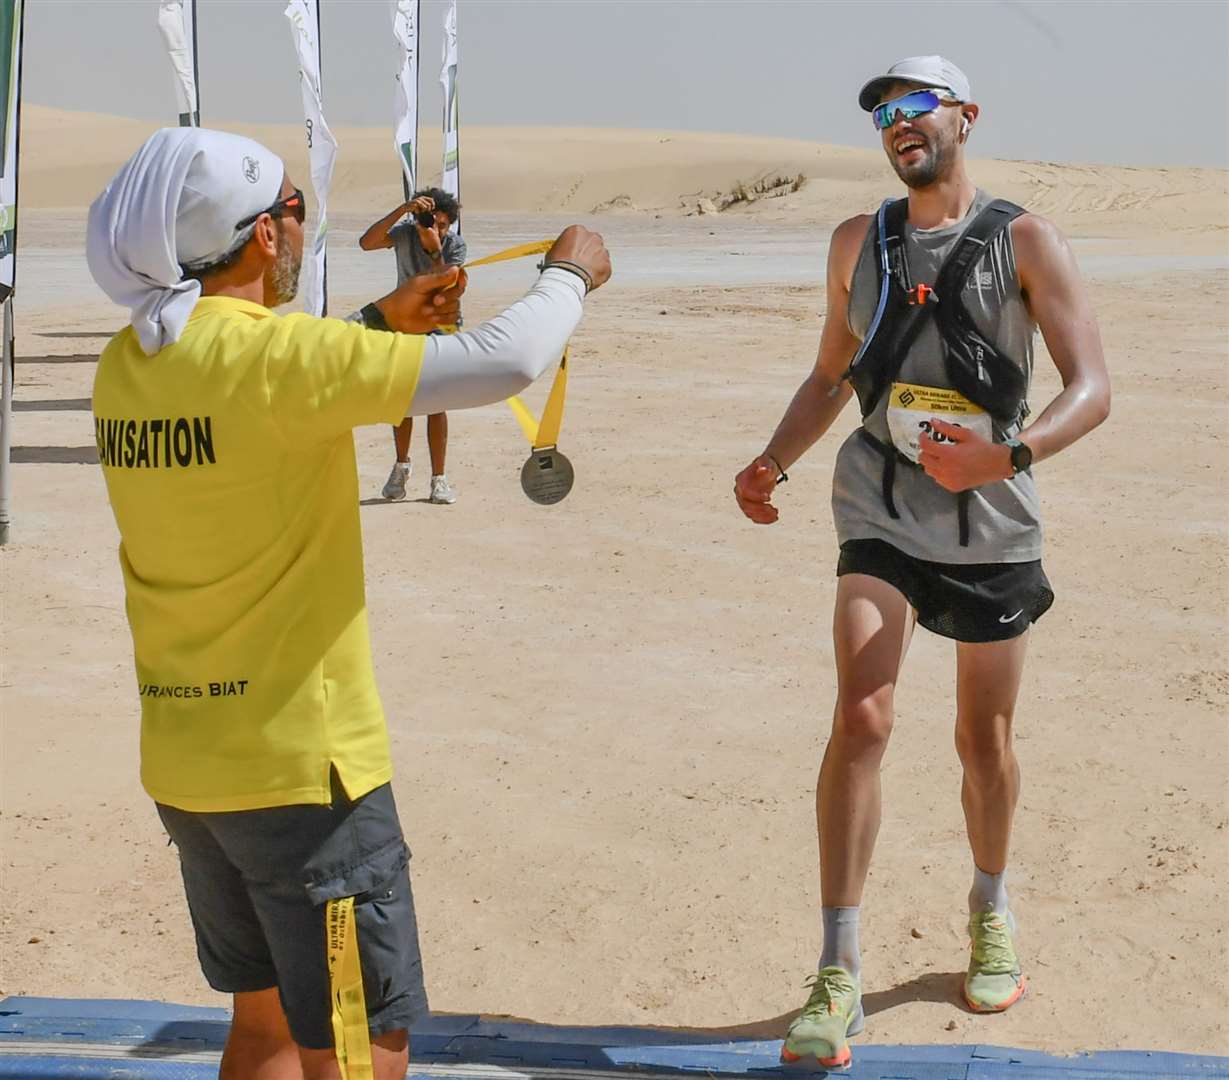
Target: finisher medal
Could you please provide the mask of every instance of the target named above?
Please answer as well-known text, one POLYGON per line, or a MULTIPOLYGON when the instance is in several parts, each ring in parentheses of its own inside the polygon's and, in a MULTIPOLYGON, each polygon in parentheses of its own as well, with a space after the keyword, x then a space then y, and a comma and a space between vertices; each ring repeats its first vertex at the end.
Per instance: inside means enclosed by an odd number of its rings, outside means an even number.
POLYGON ((523 491, 533 501, 541 505, 552 505, 558 503, 568 495, 574 483, 574 470, 566 456, 554 446, 535 448, 521 469, 521 483, 523 491))
MULTIPOLYGON (((531 454, 521 469, 521 488, 531 500, 540 505, 553 505, 563 500, 571 491, 575 477, 572 465, 568 459, 556 446, 561 427, 567 388, 568 352, 565 348, 540 421, 536 420, 521 400, 516 396, 506 399, 532 448, 531 454)), ((509 249, 466 264, 467 268, 548 252, 554 243, 549 239, 509 249)))

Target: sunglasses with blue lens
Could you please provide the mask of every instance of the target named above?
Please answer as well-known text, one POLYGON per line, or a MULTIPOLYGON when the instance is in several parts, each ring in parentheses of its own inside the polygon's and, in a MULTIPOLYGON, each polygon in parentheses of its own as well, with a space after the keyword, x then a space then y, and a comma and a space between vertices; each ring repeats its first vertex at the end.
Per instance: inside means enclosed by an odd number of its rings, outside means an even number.
POLYGON ((955 103, 949 92, 943 89, 921 89, 912 91, 876 107, 872 112, 872 121, 876 129, 881 131, 889 128, 895 123, 898 112, 905 120, 910 121, 938 109, 946 100, 955 103))

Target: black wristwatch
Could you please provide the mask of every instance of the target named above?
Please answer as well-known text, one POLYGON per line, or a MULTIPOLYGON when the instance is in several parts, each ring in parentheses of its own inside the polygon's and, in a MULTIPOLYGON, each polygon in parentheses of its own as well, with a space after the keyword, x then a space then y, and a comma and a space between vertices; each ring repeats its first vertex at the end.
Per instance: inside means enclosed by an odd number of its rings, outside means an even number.
POLYGON ((364 306, 359 313, 364 326, 369 329, 384 331, 392 331, 383 314, 374 302, 364 306))
POLYGON ((1010 460, 1014 476, 1031 468, 1033 454, 1031 448, 1025 443, 1018 439, 1008 439, 1004 444, 1010 449, 1010 460))

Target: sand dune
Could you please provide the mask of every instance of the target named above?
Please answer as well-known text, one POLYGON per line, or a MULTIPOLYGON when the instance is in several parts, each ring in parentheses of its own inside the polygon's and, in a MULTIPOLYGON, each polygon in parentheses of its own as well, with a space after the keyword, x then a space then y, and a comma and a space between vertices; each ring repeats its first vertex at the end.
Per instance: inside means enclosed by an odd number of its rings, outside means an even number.
MULTIPOLYGON (((741 135, 563 128, 469 127, 464 132, 463 160, 465 203, 470 210, 586 215, 615 200, 632 210, 674 214, 693 213, 698 201, 765 178, 806 176, 806 184, 794 194, 731 208, 733 214, 786 214, 797 222, 833 223, 900 191, 877 147, 851 148, 802 141, 741 135)), ((1076 235, 1212 231, 1221 246, 1229 225, 1229 171, 1183 167, 1174 169, 983 160, 972 163, 978 183, 1049 217, 1076 235)), ((32 209, 86 205, 155 126, 147 122, 28 106, 23 113, 22 204, 32 209)), ((332 196, 334 210, 362 212, 394 203, 401 191, 388 129, 340 127, 334 131, 341 146, 332 196)), ((301 185, 309 175, 301 125, 222 125, 261 140, 285 158, 301 185)), ((439 132, 427 131, 420 151, 423 163, 439 160, 439 132)), ((424 183, 438 179, 438 172, 424 167, 424 183)))

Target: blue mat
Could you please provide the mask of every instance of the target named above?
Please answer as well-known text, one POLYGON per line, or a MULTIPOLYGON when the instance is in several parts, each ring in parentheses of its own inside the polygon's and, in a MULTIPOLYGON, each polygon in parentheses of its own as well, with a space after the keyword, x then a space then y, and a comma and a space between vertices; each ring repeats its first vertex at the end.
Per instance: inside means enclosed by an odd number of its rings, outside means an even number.
MULTIPOLYGON (((474 1016, 442 1015, 431 1017, 412 1031, 411 1079, 434 1080, 628 1080, 636 1074, 701 1073, 733 1077, 826 1075, 778 1065, 779 1041, 757 1040, 714 1042, 711 1033, 658 1029, 557 1027, 474 1016)), ((136 1001, 91 1001, 12 997, 0 1000, 0 1079, 73 1078, 80 1080, 203 1080, 215 1077, 230 1018, 225 1010, 136 1001)), ((1146 1052, 1104 1052, 1065 1057, 984 1046, 855 1046, 853 1068, 832 1074, 854 1080, 1146 1080, 1229 1080, 1229 1058, 1146 1052)))

